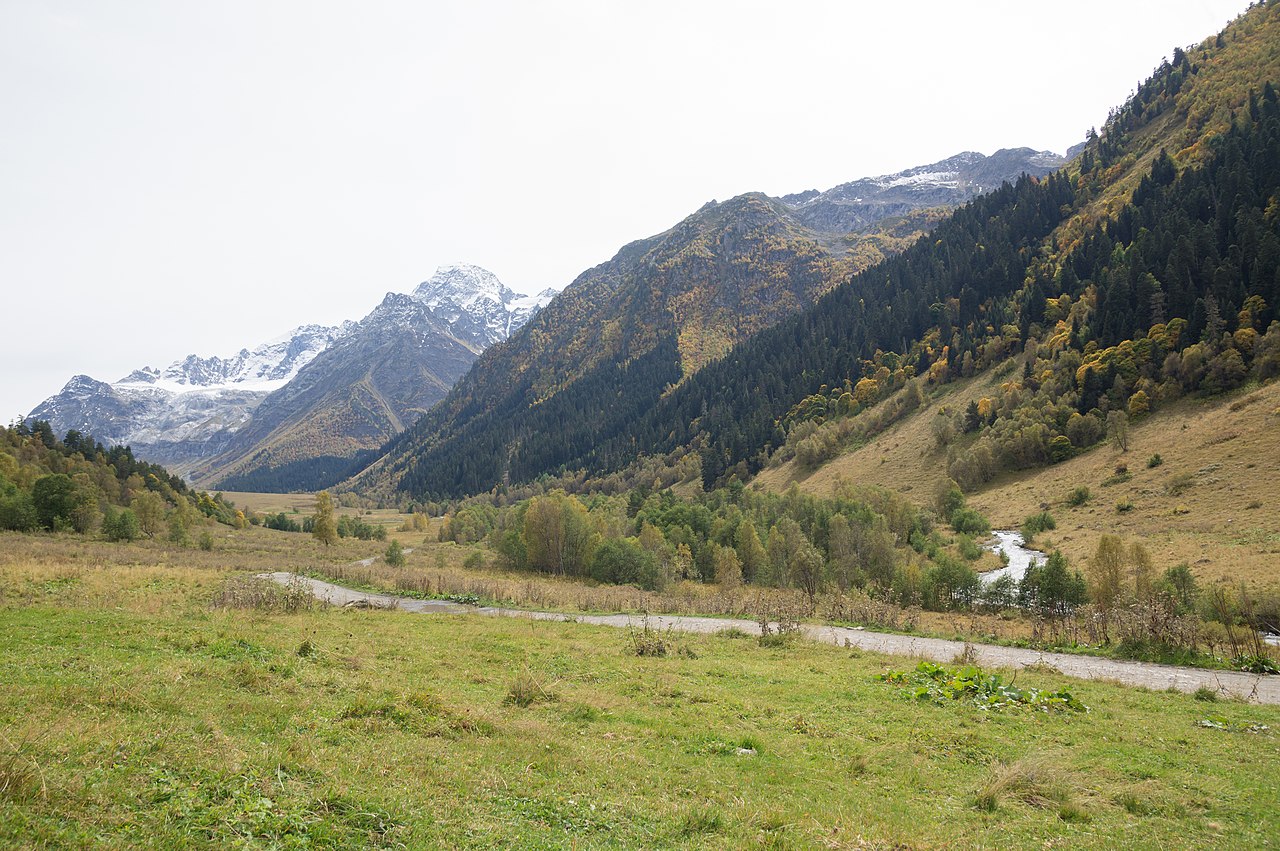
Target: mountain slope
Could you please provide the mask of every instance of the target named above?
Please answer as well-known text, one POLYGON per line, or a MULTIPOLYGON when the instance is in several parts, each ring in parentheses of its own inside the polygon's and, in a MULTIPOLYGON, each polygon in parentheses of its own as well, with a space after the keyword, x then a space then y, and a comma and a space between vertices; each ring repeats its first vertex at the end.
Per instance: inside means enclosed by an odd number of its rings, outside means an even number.
POLYGON ((735 344, 805 308, 851 273, 902 249, 942 218, 937 205, 957 204, 988 187, 996 177, 1015 177, 1027 168, 1042 174, 1061 160, 1054 155, 1019 149, 989 157, 966 154, 909 172, 780 199, 755 193, 708 204, 664 233, 624 246, 612 260, 585 272, 518 334, 485 354, 440 405, 389 448, 389 456, 361 477, 359 488, 403 487, 418 493, 455 494, 486 489, 508 478, 523 480, 576 462, 643 414, 665 394, 729 352, 735 344))
POLYGON ((526 297, 507 289, 492 273, 473 265, 442 266, 410 295, 392 294, 361 323, 348 321, 334 328, 305 325, 275 340, 225 358, 190 355, 161 370, 146 366, 111 384, 81 374, 31 412, 30 419, 47 421, 59 432, 75 430, 107 442, 130 446, 141 456, 213 485, 233 474, 256 490, 305 486, 342 477, 356 453, 375 447, 406 427, 443 394, 484 348, 508 336, 554 296, 553 290, 526 297))
MULTIPOLYGON (((1108 435, 1124 452, 1130 427, 1173 450, 1194 435, 1185 419, 1170 431, 1170 411, 1183 396, 1213 397, 1250 381, 1268 382, 1280 372, 1280 127, 1280 5, 1253 8, 1222 35, 1164 65, 1084 149, 1077 167, 1074 208, 1045 244, 1021 266, 1028 283, 1003 305, 997 300, 986 306, 987 333, 973 323, 943 324, 919 338, 923 345, 951 340, 950 350, 914 362, 929 369, 918 389, 940 398, 940 404, 913 415, 903 393, 860 414, 860 406, 843 408, 826 391, 798 400, 779 420, 789 431, 759 483, 774 487, 796 478, 819 490, 841 475, 920 488, 928 501, 935 486, 950 479, 978 494, 992 481, 997 494, 980 500, 994 511, 1006 506, 1008 473, 1062 465, 1098 467, 1096 446, 1108 435), (951 380, 999 363, 998 378, 950 398, 951 380), (1165 147, 1152 150, 1154 138, 1182 142, 1195 138, 1174 157, 1165 147), (1202 122, 1206 92, 1217 97, 1214 122, 1202 122), (1098 198, 1110 198, 1110 217, 1094 221, 1098 198)), ((1241 444, 1195 455, 1198 471, 1182 470, 1172 496, 1199 479, 1213 485, 1241 444)), ((1217 437, 1202 438, 1208 448, 1242 437, 1219 422, 1217 437)), ((1231 413, 1272 394, 1273 387, 1230 406, 1231 413)), ((1036 483, 1061 481, 1048 470, 1035 474, 1036 483)), ((1175 503, 1172 517, 1193 512, 1175 503)), ((1058 489, 1046 483, 1042 500, 1058 489)))
POLYGON ((504 339, 536 312, 552 293, 527 298, 510 291, 491 273, 474 265, 443 266, 409 295, 392 293, 351 331, 298 372, 297 377, 262 401, 250 421, 227 442, 223 450, 193 470, 193 480, 234 490, 265 491, 322 488, 342 478, 369 452, 406 428, 443 396, 488 345, 504 339))
POLYGON ((321 352, 352 329, 354 322, 331 328, 317 325, 302 326, 280 338, 227 358, 190 355, 161 370, 144 367, 111 384, 82 375, 74 376, 58 394, 44 401, 31 412, 28 419, 48 421, 59 434, 73 429, 108 443, 131 447, 140 457, 178 469, 220 450, 249 419, 256 407, 272 392, 284 386, 321 352))
MULTIPOLYGON (((618 469, 642 454, 699 448, 705 484, 753 474, 810 408, 845 417, 898 389, 915 388, 902 413, 918 402, 920 391, 996 363, 1034 341, 1075 351, 1051 362, 1056 381, 1073 356, 1091 364, 1053 399, 1056 421, 1020 403, 1017 395, 1038 393, 1037 369, 1001 404, 1035 424, 1029 431, 1013 415, 999 421, 997 449, 1019 464, 1047 458, 1050 438, 1082 447, 1112 408, 1163 376, 1127 373, 1126 352, 1110 349, 1165 310, 1160 294, 1196 336, 1172 337, 1163 327, 1139 350, 1179 355, 1191 377, 1181 386, 1198 389, 1203 375, 1237 381, 1256 356, 1247 348, 1265 329, 1278 296, 1252 272, 1266 266, 1280 202, 1268 195, 1280 165, 1271 152, 1270 124, 1257 122, 1275 100, 1279 8, 1274 4, 1253 8, 1219 37, 1166 63, 1085 147, 1068 172, 1042 181, 1024 180, 973 201, 904 253, 852 278, 805 311, 739 343, 728 355, 691 374, 680 335, 665 334, 644 350, 620 348, 570 383, 530 382, 528 396, 490 391, 479 369, 410 436, 398 442, 376 472, 416 496, 466 493, 563 469, 602 472, 618 469), (1234 343, 1207 332, 1246 330, 1233 319, 1253 294, 1261 299, 1246 324, 1258 326, 1234 343), (1191 174, 1191 204, 1175 198, 1162 207, 1138 206, 1181 190, 1169 188, 1180 172, 1191 174), (1194 220, 1202 243, 1177 246, 1178 216, 1194 220), (1072 412, 1085 422, 1071 438, 1062 433, 1072 412), (1161 146, 1171 140, 1184 145, 1174 156, 1161 146), (1173 247, 1176 263, 1155 266, 1173 247), (1170 217, 1159 230, 1151 217, 1170 217)), ((793 233, 815 234, 796 220, 797 208, 818 198, 791 196, 782 211, 793 233)), ((692 237, 686 257, 737 259, 692 237)), ((655 244, 629 245, 638 269, 655 244)), ((663 264, 658 260, 642 278, 662 282, 663 264)), ((587 346, 574 363, 590 365, 596 349, 587 346)), ((508 364, 536 373, 544 361, 508 364)), ((635 296, 625 278, 617 278, 617 292, 635 296)), ((1153 387, 1140 404, 1160 404, 1153 387)), ((841 446, 838 434, 823 455, 841 446)), ((804 263, 785 272, 804 274, 804 263)))

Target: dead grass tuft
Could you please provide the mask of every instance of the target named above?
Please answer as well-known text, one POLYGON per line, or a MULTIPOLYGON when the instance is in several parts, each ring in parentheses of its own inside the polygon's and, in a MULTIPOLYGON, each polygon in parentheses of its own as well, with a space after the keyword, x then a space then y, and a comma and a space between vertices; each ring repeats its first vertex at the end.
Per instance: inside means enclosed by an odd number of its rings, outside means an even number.
POLYGON ((993 767, 991 778, 976 796, 975 805, 981 810, 994 811, 998 808, 1001 800, 1008 798, 1040 808, 1065 808, 1073 805, 1073 785, 1070 774, 1063 766, 1061 758, 1043 753, 1032 753, 1011 763, 998 762, 993 767))

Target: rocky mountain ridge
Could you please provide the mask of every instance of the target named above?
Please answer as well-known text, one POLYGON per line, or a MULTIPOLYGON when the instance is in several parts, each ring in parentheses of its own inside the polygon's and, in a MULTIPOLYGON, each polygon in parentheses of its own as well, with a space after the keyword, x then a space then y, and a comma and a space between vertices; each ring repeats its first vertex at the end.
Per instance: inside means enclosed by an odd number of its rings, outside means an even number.
MULTIPOLYGON (((74 428, 103 442, 130 445, 139 456, 187 473, 202 466, 209 475, 208 460, 245 441, 240 434, 250 424, 263 402, 287 388, 318 358, 355 333, 374 337, 385 327, 416 341, 419 349, 435 336, 446 340, 445 373, 451 376, 491 344, 505 338, 549 300, 551 293, 522 297, 503 286, 493 274, 476 266, 459 264, 442 267, 410 295, 391 293, 363 321, 348 320, 336 326, 302 325, 285 335, 226 357, 189 355, 159 369, 147 365, 114 382, 99 381, 87 375, 75 375, 61 391, 36 407, 28 418, 46 420, 60 433, 74 428)), ((342 346, 345 356, 351 357, 361 346, 342 346)), ((296 388, 284 397, 295 399, 307 395, 296 388)), ((304 386, 314 389, 316 370, 304 386)))

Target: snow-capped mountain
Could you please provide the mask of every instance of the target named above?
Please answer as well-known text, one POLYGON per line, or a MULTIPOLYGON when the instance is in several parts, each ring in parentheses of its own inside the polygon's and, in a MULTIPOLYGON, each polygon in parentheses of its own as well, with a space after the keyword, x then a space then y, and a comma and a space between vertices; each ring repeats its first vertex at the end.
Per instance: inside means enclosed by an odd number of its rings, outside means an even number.
POLYGON ((318 489, 340 479, 358 456, 383 445, 443 397, 486 347, 506 339, 555 294, 554 290, 530 297, 516 294, 504 286, 495 275, 479 267, 459 264, 442 267, 410 294, 388 293, 382 302, 349 333, 303 368, 295 379, 263 401, 246 427, 236 434, 223 452, 191 472, 202 481, 234 490, 318 489))
POLYGON ((226 358, 190 355, 161 369, 144 367, 111 384, 80 375, 73 377, 59 394, 44 401, 32 411, 29 418, 49 421, 57 434, 74 428, 104 443, 130 445, 142 457, 175 467, 217 451, 249 419, 254 409, 267 395, 283 386, 322 351, 355 328, 356 323, 346 322, 339 326, 304 325, 283 336, 226 358))
POLYGON ((373 394, 390 402, 389 426, 349 418, 344 424, 324 421, 347 452, 365 447, 405 427, 424 406, 439 398, 485 347, 506 337, 556 294, 552 290, 530 298, 511 292, 490 272, 472 265, 445 266, 410 295, 392 293, 362 321, 347 321, 338 326, 303 325, 275 339, 227 357, 189 355, 161 369, 145 366, 110 384, 80 374, 30 413, 30 418, 48 420, 57 434, 74 428, 106 444, 131 445, 137 455, 186 473, 201 466, 208 475, 207 460, 231 450, 254 451, 254 434, 272 432, 288 415, 308 420, 307 400, 317 399, 334 384, 357 383, 377 374, 383 390, 373 394), (284 392, 302 376, 306 379, 291 392, 284 392), (259 415, 267 422, 249 427, 259 415))
POLYGON ((171 364, 163 370, 146 367, 136 370, 114 384, 118 387, 137 387, 148 386, 181 393, 196 388, 210 389, 235 387, 269 392, 283 386, 302 368, 336 340, 353 329, 357 323, 348 321, 338 326, 303 325, 284 335, 261 345, 252 350, 242 349, 236 355, 226 358, 190 355, 171 364))
POLYGON ((841 234, 859 231, 887 218, 929 207, 955 207, 1008 181, 1014 182, 1023 172, 1035 177, 1044 176, 1062 167, 1068 160, 1054 153, 1024 148, 1000 149, 990 156, 975 152, 964 152, 935 163, 915 167, 895 174, 864 178, 837 186, 824 192, 813 190, 780 198, 804 224, 820 231, 841 234))
POLYGON ((510 290, 492 273, 475 265, 456 264, 439 267, 430 279, 419 284, 412 293, 412 297, 426 305, 434 315, 448 323, 455 335, 475 342, 484 347, 503 341, 556 295, 556 290, 547 289, 535 296, 522 296, 510 290))

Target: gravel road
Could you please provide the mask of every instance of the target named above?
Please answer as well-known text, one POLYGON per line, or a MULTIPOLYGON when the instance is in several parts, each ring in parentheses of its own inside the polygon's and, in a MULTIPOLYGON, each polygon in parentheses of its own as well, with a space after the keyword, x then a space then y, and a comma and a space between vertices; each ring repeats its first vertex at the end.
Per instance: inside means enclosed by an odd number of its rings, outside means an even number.
MULTIPOLYGON (((1171 688, 1190 693, 1205 687, 1225 695, 1268 704, 1280 704, 1280 676, 1260 676, 1236 672, 1172 666, 973 643, 974 662, 988 667, 1014 669, 1047 665, 1070 677, 1111 681, 1158 690, 1171 688)), ((322 581, 285 572, 259 574, 263 578, 285 585, 295 582, 308 586, 316 598, 337 606, 352 605, 390 608, 419 613, 472 614, 556 621, 567 621, 620 628, 641 626, 642 616, 622 614, 582 615, 465 605, 439 600, 425 600, 354 590, 322 581)), ((873 652, 950 662, 965 651, 964 643, 950 640, 877 632, 856 628, 805 624, 800 627, 806 639, 873 652)), ((708 634, 734 628, 758 635, 761 627, 753 620, 671 615, 649 615, 649 628, 708 634)))

